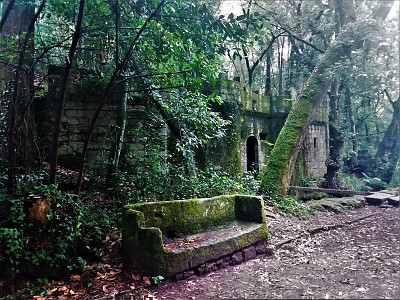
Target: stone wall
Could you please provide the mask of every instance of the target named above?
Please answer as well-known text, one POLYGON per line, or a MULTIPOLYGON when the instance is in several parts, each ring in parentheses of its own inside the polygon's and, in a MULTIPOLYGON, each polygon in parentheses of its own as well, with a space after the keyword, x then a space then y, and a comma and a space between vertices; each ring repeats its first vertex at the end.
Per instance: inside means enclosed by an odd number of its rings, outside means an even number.
MULTIPOLYGON (((72 169, 76 169, 90 122, 97 107, 100 97, 99 91, 87 88, 83 83, 82 79, 86 74, 82 71, 75 71, 71 75, 69 88, 66 95, 66 102, 61 122, 61 131, 59 145, 59 164, 72 169)), ((35 99, 35 107, 36 123, 39 139, 38 143, 42 155, 45 160, 50 159, 47 155, 51 146, 55 117, 55 110, 56 104, 59 94, 63 69, 55 66, 49 66, 49 77, 46 87, 46 93, 45 97, 35 99)), ((89 153, 91 156, 96 155, 105 155, 110 148, 110 141, 114 134, 113 129, 115 107, 112 102, 103 109, 98 119, 96 128, 89 146, 89 153)))
POLYGON ((304 145, 306 150, 305 154, 306 172, 308 177, 322 177, 326 172, 326 167, 325 163, 327 155, 327 127, 323 125, 311 125, 309 128, 307 137, 304 145))
MULTIPOLYGON (((66 97, 66 102, 62 118, 62 123, 59 146, 59 164, 70 169, 77 169, 79 160, 90 123, 100 100, 102 88, 96 87, 90 79, 91 75, 88 70, 74 70, 70 77, 70 82, 66 97)), ((55 108, 61 83, 63 69, 50 65, 45 97, 35 99, 36 126, 39 138, 38 143, 42 157, 46 160, 50 159, 48 155, 51 144, 55 117, 55 108)), ((115 122, 118 97, 122 97, 122 93, 115 93, 110 95, 109 99, 100 114, 90 141, 88 151, 88 160, 95 158, 105 161, 108 157, 113 141, 116 137, 115 122)), ((159 129, 161 143, 166 143, 166 127, 160 117, 149 118, 151 109, 138 105, 128 105, 126 113, 126 124, 124 152, 129 151, 133 148, 138 149, 137 138, 133 133, 139 127, 146 131, 146 126, 159 129)), ((124 158, 124 163, 133 164, 124 158)))
MULTIPOLYGON (((210 163, 218 165, 225 171, 232 174, 237 174, 244 171, 262 171, 265 166, 266 160, 284 124, 293 102, 290 96, 275 96, 271 98, 264 95, 260 89, 250 92, 240 82, 232 81, 221 88, 221 97, 225 100, 224 104, 215 108, 225 118, 231 120, 231 125, 227 129, 226 136, 220 139, 212 139, 207 146, 197 150, 196 159, 201 166, 205 166, 210 163)), ((90 72, 80 70, 74 72, 71 76, 71 84, 67 93, 67 100, 62 120, 62 132, 60 138, 59 164, 72 169, 76 168, 89 125, 101 96, 98 89, 90 84, 90 72)), ((299 162, 302 166, 301 176, 321 176, 326 172, 325 161, 327 153, 327 116, 326 101, 318 111, 309 131, 299 162)), ((39 137, 38 145, 45 160, 51 144, 55 107, 61 79, 62 69, 57 67, 50 67, 50 75, 46 90, 46 97, 35 100, 36 121, 39 137)), ((150 109, 142 106, 127 106, 127 124, 124 151, 140 151, 142 145, 137 145, 142 141, 131 134, 136 128, 155 124, 160 134, 160 142, 166 145, 159 147, 167 152, 167 144, 175 145, 175 141, 166 128, 165 123, 157 113, 148 114, 150 109), (153 114, 152 121, 148 116, 153 114)), ((115 118, 117 97, 123 94, 116 93, 102 111, 96 125, 89 147, 88 158, 95 157, 108 158, 111 145, 115 135, 115 118)), ((128 167, 137 166, 137 160, 122 159, 128 167)))
MULTIPOLYGON (((235 116, 232 125, 228 128, 227 137, 217 140, 212 140, 203 155, 202 160, 212 162, 221 166, 224 170, 229 172, 233 169, 239 172, 256 170, 262 172, 266 161, 292 106, 293 102, 290 96, 275 96, 271 98, 263 95, 261 91, 250 92, 239 82, 233 81, 231 85, 224 88, 222 93, 224 100, 236 104, 236 109, 230 112, 235 116), (234 164, 235 168, 231 168, 234 164)), ((326 161, 328 136, 327 127, 327 104, 325 100, 317 112, 303 146, 303 150, 299 155, 296 175, 303 177, 317 177, 322 176, 326 173, 325 159, 326 161)))

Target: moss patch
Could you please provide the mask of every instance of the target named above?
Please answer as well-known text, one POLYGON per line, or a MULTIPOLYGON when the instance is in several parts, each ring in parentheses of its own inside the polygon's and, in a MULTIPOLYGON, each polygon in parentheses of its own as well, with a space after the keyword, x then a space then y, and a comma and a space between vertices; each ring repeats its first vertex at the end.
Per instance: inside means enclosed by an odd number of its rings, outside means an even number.
POLYGON ((132 259, 146 272, 153 275, 162 275, 168 277, 205 262, 239 250, 267 237, 268 233, 262 198, 254 196, 229 195, 211 198, 157 202, 129 205, 125 206, 123 214, 123 246, 126 253, 132 259), (221 225, 226 225, 235 220, 249 222, 246 226, 244 222, 241 231, 237 231, 231 236, 222 235, 220 239, 209 241, 205 244, 187 249, 171 250, 164 248, 163 241, 163 236, 177 237, 217 227, 221 225))

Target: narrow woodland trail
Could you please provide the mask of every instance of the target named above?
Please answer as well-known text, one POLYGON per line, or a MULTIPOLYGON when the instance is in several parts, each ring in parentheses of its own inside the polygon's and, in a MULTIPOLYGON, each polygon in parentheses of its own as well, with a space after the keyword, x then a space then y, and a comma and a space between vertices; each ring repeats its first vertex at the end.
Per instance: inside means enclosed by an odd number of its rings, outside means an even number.
POLYGON ((372 206, 367 206, 359 209, 345 211, 339 214, 319 212, 310 219, 302 220, 277 216, 268 220, 272 235, 271 241, 272 245, 282 245, 275 249, 272 256, 261 257, 211 273, 202 277, 195 277, 179 282, 169 282, 158 286, 149 292, 157 299, 250 299, 289 298, 293 299, 308 298, 330 299, 357 298, 379 298, 400 299, 400 208, 383 208, 372 206), (336 225, 327 232, 322 225, 336 225))

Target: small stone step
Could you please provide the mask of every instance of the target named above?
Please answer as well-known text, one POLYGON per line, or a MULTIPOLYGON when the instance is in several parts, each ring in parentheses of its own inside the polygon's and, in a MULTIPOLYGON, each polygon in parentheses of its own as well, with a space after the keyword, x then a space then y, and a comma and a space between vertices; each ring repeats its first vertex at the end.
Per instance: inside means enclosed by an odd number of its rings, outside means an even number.
POLYGON ((376 205, 378 206, 382 204, 385 200, 384 198, 380 198, 370 197, 366 198, 368 197, 365 198, 367 203, 372 205, 376 205))
POLYGON ((374 193, 371 195, 365 196, 366 202, 372 205, 378 205, 378 206, 384 203, 391 195, 382 193, 374 193))
POLYGON ((400 205, 400 201, 399 196, 392 196, 394 197, 389 197, 387 200, 388 204, 395 206, 399 206, 400 205))
POLYGON ((395 206, 387 204, 386 204, 382 204, 378 207, 385 208, 392 208, 395 206))

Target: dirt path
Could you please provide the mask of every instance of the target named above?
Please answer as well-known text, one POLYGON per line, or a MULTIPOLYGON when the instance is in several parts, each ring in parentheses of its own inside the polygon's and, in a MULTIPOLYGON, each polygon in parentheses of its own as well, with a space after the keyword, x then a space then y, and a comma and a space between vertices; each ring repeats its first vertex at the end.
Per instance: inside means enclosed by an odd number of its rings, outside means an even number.
POLYGON ((310 219, 302 220, 278 216, 269 220, 269 225, 273 234, 271 242, 276 245, 295 236, 301 237, 276 249, 273 256, 257 258, 248 262, 211 273, 203 277, 196 277, 183 281, 163 284, 158 286, 149 293, 158 299, 216 299, 220 298, 231 299, 243 298, 250 299, 283 298, 317 298, 321 299, 340 298, 381 298, 400 299, 400 208, 382 208, 371 206, 343 212, 339 214, 329 213, 319 213, 310 219), (334 224, 346 224, 341 227, 309 235, 307 229, 334 224), (367 217, 351 224, 346 223, 364 216, 367 217))

